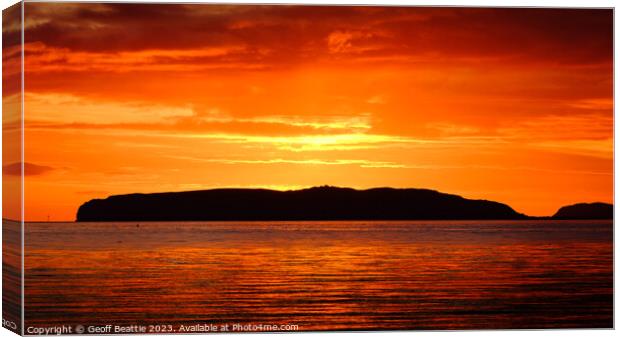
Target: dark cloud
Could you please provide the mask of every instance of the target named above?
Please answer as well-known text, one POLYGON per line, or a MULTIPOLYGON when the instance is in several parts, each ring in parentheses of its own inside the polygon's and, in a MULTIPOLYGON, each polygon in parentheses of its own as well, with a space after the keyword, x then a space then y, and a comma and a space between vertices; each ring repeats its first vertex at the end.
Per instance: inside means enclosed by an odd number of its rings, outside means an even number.
POLYGON ((2 33, 2 61, 3 83, 2 93, 4 97, 17 93, 21 90, 21 50, 20 46, 21 42, 21 2, 2 11, 2 18, 3 22, 2 33))
POLYGON ((402 7, 213 5, 28 3, 26 7, 26 42, 41 42, 48 46, 88 52, 112 52, 153 49, 185 49, 241 45, 246 47, 243 52, 223 57, 219 62, 268 62, 281 65, 315 59, 330 54, 327 42, 331 33, 342 32, 350 34, 351 40, 345 45, 353 48, 339 50, 344 53, 351 52, 350 57, 364 57, 433 55, 449 59, 468 58, 497 58, 555 63, 587 64, 612 61, 613 10, 609 9, 446 8, 402 7))
MULTIPOLYGON (((24 162, 24 175, 29 176, 40 175, 45 174, 54 170, 54 168, 47 166, 40 165, 27 162, 24 162)), ((3 175, 9 175, 20 176, 22 171, 22 167, 21 163, 17 162, 17 163, 8 164, 3 166, 3 175)))
POLYGON ((3 35, 2 44, 3 50, 13 46, 19 45, 21 42, 21 7, 22 3, 21 2, 2 10, 2 22, 3 20, 2 35, 3 35))

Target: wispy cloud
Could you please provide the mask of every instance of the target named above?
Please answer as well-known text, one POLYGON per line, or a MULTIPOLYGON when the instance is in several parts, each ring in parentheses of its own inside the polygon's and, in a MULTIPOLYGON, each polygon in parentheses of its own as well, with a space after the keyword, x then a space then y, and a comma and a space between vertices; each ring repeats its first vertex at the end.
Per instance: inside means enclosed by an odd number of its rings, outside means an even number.
POLYGON ((107 51, 103 52, 87 51, 76 51, 66 48, 49 47, 39 42, 25 44, 26 61, 29 73, 40 72, 52 72, 66 71, 73 72, 94 71, 117 72, 123 73, 134 71, 196 71, 214 69, 259 69, 264 67, 261 63, 256 61, 261 55, 242 46, 232 46, 202 47, 194 49, 152 49, 133 51, 107 51))
POLYGON ((106 124, 104 123, 147 123, 151 122, 170 123, 174 117, 193 116, 194 112, 191 106, 182 107, 140 102, 128 102, 98 101, 69 94, 57 93, 33 93, 29 92, 24 94, 24 103, 28 110, 28 121, 52 122, 68 124, 75 123, 106 124))
POLYGON ((184 156, 167 156, 167 158, 209 163, 228 164, 265 164, 269 165, 274 164, 314 165, 355 165, 360 167, 385 168, 402 168, 406 166, 400 164, 389 162, 373 161, 353 159, 324 160, 322 159, 299 159, 301 160, 276 158, 272 159, 243 159, 221 158, 203 158, 184 156))
POLYGON ((588 99, 582 99, 565 102, 567 106, 581 109, 590 110, 604 110, 609 111, 613 109, 614 105, 613 99, 609 98, 592 98, 588 99))
POLYGON ((533 144, 535 146, 544 149, 563 153, 587 156, 598 157, 608 159, 613 159, 613 148, 614 142, 613 138, 606 138, 608 139, 594 140, 567 140, 545 141, 538 142, 533 144))
POLYGON ((589 113, 581 114, 575 113, 568 115, 548 115, 523 121, 512 126, 498 129, 498 133, 512 142, 524 143, 534 147, 556 152, 607 158, 613 158, 613 114, 605 113, 589 113))
POLYGON ((243 144, 259 144, 270 145, 280 150, 284 150, 297 152, 306 151, 356 150, 366 148, 374 148, 391 144, 416 144, 420 145, 443 142, 443 141, 419 139, 407 137, 361 133, 331 134, 329 135, 302 135, 285 137, 277 136, 260 136, 233 134, 202 134, 195 133, 191 134, 177 134, 172 136, 180 137, 209 139, 221 142, 243 144))
MULTIPOLYGON (((71 94, 26 92, 25 103, 28 107, 27 127, 32 130, 41 129, 84 129, 101 130, 105 129, 169 131, 173 125, 175 130, 196 133, 200 135, 206 133, 265 133, 286 134, 341 133, 346 132, 357 133, 369 131, 372 127, 370 114, 306 116, 292 115, 259 115, 248 117, 239 117, 215 107, 196 110, 190 103, 184 106, 159 104, 137 101, 114 101, 98 100, 71 94)), ((19 107, 19 95, 5 97, 5 105, 13 104, 19 107)))

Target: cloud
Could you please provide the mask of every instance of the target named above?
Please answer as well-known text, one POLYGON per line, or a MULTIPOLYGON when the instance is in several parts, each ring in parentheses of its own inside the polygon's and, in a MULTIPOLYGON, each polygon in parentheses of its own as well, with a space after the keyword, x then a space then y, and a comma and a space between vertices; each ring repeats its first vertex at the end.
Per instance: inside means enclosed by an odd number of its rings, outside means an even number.
POLYGON ((171 137, 177 137, 199 139, 206 139, 222 143, 261 147, 268 146, 281 151, 302 152, 345 151, 351 151, 363 149, 386 149, 391 147, 412 148, 430 147, 437 148, 464 148, 472 146, 492 146, 503 141, 500 139, 482 136, 472 137, 420 138, 368 133, 348 133, 317 135, 269 136, 262 136, 218 133, 204 134, 194 133, 190 134, 170 134, 171 137))
POLYGON ((42 72, 53 72, 68 71, 72 72, 99 71, 123 73, 137 71, 201 71, 217 69, 260 69, 266 66, 260 62, 261 55, 243 46, 226 45, 210 47, 201 47, 193 49, 155 49, 120 51, 76 51, 66 48, 50 47, 38 41, 24 45, 27 66, 29 73, 42 72))
POLYGON ((352 41, 354 37, 354 34, 350 32, 340 31, 336 31, 332 33, 327 37, 327 42, 330 53, 340 53, 348 51, 352 46, 352 41))
MULTIPOLYGON (((42 93, 26 92, 25 98, 28 114, 25 123, 28 130, 93 130, 133 130, 169 132, 179 132, 203 134, 219 133, 266 135, 325 134, 349 132, 353 133, 366 132, 372 128, 370 114, 301 116, 297 115, 261 115, 238 117, 217 107, 202 107, 197 109, 192 105, 181 106, 149 103, 138 101, 118 101, 94 99, 89 97, 59 93, 42 93)), ((5 99, 6 102, 19 102, 17 95, 5 99)))
POLYGON ((613 138, 606 138, 608 139, 592 140, 553 140, 536 142, 532 144, 537 147, 557 152, 585 156, 595 157, 613 160, 613 148, 614 142, 613 138))
POLYGON ((589 113, 551 114, 522 120, 508 127, 499 128, 498 131, 508 137, 526 139, 531 141, 544 140, 567 140, 571 141, 580 140, 595 140, 606 139, 613 135, 613 115, 610 110, 598 113, 589 113))
MULTIPOLYGON (((42 175, 50 172, 56 169, 53 167, 35 164, 34 163, 24 162, 24 176, 31 176, 42 175)), ((8 164, 3 166, 3 175, 7 175, 20 176, 22 173, 22 163, 16 162, 18 163, 14 163, 8 164)))
POLYGON ((272 159, 257 159, 253 160, 247 159, 240 159, 220 158, 216 159, 210 158, 200 158, 184 156, 170 156, 168 158, 211 163, 230 164, 284 164, 307 165, 355 165, 360 167, 373 168, 405 168, 404 165, 392 162, 375 161, 352 159, 327 160, 319 159, 304 159, 300 160, 276 158, 272 159))
POLYGON ((497 132, 513 142, 521 142, 538 148, 556 152, 611 159, 613 155, 613 115, 610 110, 597 113, 574 113, 570 115, 549 115, 522 121, 509 127, 499 128, 497 132))
MULTIPOLYGON (((176 68, 187 71, 225 67, 247 69, 268 69, 272 67, 285 67, 323 59, 327 60, 342 53, 354 53, 346 61, 375 61, 411 63, 421 58, 427 62, 480 62, 558 64, 581 65, 611 63, 613 54, 613 11, 608 9, 454 8, 322 6, 119 4, 30 3, 26 15, 26 42, 30 45, 44 45, 46 53, 55 54, 56 61, 45 64, 35 52, 31 54, 33 65, 29 71, 37 71, 35 66, 48 70, 65 66, 76 72, 81 59, 91 59, 97 68, 106 64, 105 57, 128 53, 128 65, 140 70, 135 58, 149 60, 141 69, 157 71, 176 68), (158 51, 171 51, 171 55, 157 56, 158 51), (193 54, 202 51, 211 51, 202 56, 193 54), (208 54, 215 50, 223 53, 208 54)), ((109 70, 118 60, 111 56, 108 61, 109 70)), ((87 67, 82 71, 93 71, 87 67)))
POLYGON ((309 127, 318 130, 336 130, 340 131, 345 130, 349 130, 354 132, 367 130, 371 129, 370 118, 369 114, 363 114, 359 116, 325 116, 319 117, 279 116, 262 116, 251 118, 246 118, 236 119, 240 122, 263 123, 283 124, 301 127, 309 127))
POLYGON ((589 110, 596 110, 611 111, 614 105, 613 98, 591 98, 589 99, 583 99, 571 101, 567 102, 567 106, 580 109, 589 110))
POLYGON ((82 123, 89 124, 130 123, 169 123, 173 117, 193 116, 194 112, 191 106, 180 107, 157 104, 151 104, 140 102, 127 102, 99 101, 69 94, 57 93, 29 93, 24 94, 24 101, 27 108, 29 121, 52 122, 70 124, 78 124, 82 123))

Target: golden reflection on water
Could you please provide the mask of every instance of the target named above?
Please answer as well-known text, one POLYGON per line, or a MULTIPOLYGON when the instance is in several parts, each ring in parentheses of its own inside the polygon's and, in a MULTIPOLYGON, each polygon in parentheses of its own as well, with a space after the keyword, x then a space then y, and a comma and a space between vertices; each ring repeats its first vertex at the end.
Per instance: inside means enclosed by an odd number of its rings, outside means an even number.
POLYGON ((298 324, 300 330, 444 329, 612 327, 612 222, 557 222, 364 222, 312 223, 196 223, 28 224, 26 248, 26 326, 45 326, 55 324, 152 324, 229 323, 298 324))

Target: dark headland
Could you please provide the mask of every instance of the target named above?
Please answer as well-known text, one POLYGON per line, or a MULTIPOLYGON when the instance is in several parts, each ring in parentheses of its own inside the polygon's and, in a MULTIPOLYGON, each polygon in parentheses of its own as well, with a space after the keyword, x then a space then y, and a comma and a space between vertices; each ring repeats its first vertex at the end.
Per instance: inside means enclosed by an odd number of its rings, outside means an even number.
MULTIPOLYGON (((507 220, 530 219, 530 217, 517 212, 507 205, 497 202, 485 200, 473 200, 454 195, 426 189, 411 189, 377 188, 362 190, 325 186, 291 191, 279 191, 264 189, 220 189, 180 192, 117 195, 102 199, 94 199, 82 204, 77 213, 77 221, 214 221, 293 220, 507 220)), ((554 218, 586 218, 589 212, 585 212, 580 208, 574 212, 565 213, 562 208, 554 218)))
POLYGON ((553 216, 554 219, 613 219, 613 205, 604 203, 596 202, 598 203, 580 203, 563 207, 558 210, 553 216))

